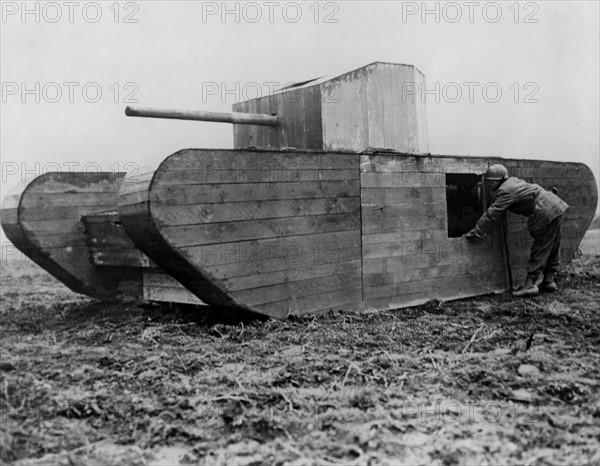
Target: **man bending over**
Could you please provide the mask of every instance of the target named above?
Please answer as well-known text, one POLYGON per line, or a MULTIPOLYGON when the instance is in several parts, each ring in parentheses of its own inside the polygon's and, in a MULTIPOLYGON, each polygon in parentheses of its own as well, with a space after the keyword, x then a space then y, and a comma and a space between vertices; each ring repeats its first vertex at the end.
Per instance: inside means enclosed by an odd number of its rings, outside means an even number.
POLYGON ((475 227, 464 235, 468 239, 483 238, 490 229, 493 223, 503 215, 507 209, 514 213, 528 217, 528 229, 530 234, 534 239, 527 268, 527 276, 525 284, 512 293, 516 296, 529 296, 537 294, 540 290, 552 292, 557 290, 557 286, 554 280, 555 273, 559 270, 560 262, 561 224, 562 216, 569 206, 555 194, 547 191, 537 184, 528 183, 515 177, 509 177, 507 169, 501 164, 489 166, 484 177, 496 195, 492 204, 480 218, 475 227), (537 282, 541 272, 543 272, 543 279, 538 289, 537 282))

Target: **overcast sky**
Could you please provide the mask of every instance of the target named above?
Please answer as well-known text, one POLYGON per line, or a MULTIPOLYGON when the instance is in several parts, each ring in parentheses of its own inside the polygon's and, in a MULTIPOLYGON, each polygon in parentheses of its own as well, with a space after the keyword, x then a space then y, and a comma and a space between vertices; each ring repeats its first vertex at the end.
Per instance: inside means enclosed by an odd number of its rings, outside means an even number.
POLYGON ((28 2, 26 13, 21 2, 2 2, 1 67, 2 95, 1 126, 2 188, 3 194, 27 172, 41 172, 49 168, 88 167, 109 170, 155 164, 179 149, 193 147, 232 148, 232 126, 223 124, 126 118, 123 111, 128 102, 148 106, 229 111, 233 102, 267 93, 270 87, 348 71, 376 61, 413 64, 426 75, 429 146, 431 153, 544 159, 583 162, 599 173, 599 2, 427 2, 425 14, 422 2, 230 2, 225 12, 222 2, 73 2, 28 2))

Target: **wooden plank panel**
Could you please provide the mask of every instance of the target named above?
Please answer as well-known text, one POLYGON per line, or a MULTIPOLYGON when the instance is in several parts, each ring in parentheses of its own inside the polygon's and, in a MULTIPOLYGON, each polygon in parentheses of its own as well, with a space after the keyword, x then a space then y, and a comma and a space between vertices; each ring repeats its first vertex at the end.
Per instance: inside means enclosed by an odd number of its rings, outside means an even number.
POLYGON ((245 183, 234 184, 224 189, 221 185, 207 184, 176 186, 178 185, 164 186, 159 184, 151 191, 151 202, 156 203, 163 203, 167 205, 174 205, 208 203, 217 203, 259 201, 290 199, 317 199, 321 198, 358 196, 359 181, 355 179, 343 181, 330 181, 319 183, 304 182, 251 184, 245 183))
POLYGON ((492 271, 505 273, 505 268, 504 263, 499 263, 493 264, 493 268, 487 263, 473 264, 465 262, 462 263, 452 263, 441 265, 414 268, 408 264, 401 274, 393 272, 383 272, 364 275, 364 287, 374 287, 388 285, 398 285, 402 283, 427 280, 445 277, 451 277, 467 275, 474 277, 480 274, 486 274, 492 271))
POLYGON ((429 218, 440 217, 446 217, 447 208, 445 202, 439 202, 441 199, 435 199, 435 202, 426 204, 427 205, 405 203, 403 204, 372 204, 362 203, 363 215, 367 215, 372 216, 376 219, 382 218, 393 222, 397 219, 402 219, 426 215, 425 216, 429 218))
POLYGON ((203 302, 169 275, 161 271, 155 270, 144 270, 143 275, 143 289, 144 299, 149 301, 170 302, 199 305, 204 305, 203 302))
MULTIPOLYGON (((348 169, 359 170, 357 155, 350 153, 320 152, 307 152, 303 151, 291 152, 260 151, 212 149, 186 149, 177 152, 163 161, 155 175, 160 180, 165 173, 171 170, 179 171, 196 170, 203 170, 210 174, 215 174, 222 170, 228 173, 233 169, 240 171, 256 169, 256 167, 267 167, 273 169, 295 169, 299 168, 316 170, 321 169, 328 169, 335 170, 348 169)), ((218 177, 217 178, 224 182, 239 183, 235 178, 229 181, 229 176, 218 177)))
MULTIPOLYGON (((252 147, 260 147, 259 135, 260 127, 255 125, 248 125, 248 137, 247 146, 252 147)), ((258 101, 257 103, 258 98, 248 102, 248 111, 251 113, 258 113, 258 101)))
POLYGON ((275 95, 274 98, 278 104, 280 128, 279 127, 280 141, 280 147, 292 147, 301 148, 305 147, 302 134, 305 127, 304 116, 302 110, 303 103, 302 100, 301 89, 292 89, 275 95))
POLYGON ((445 187, 399 187, 377 188, 368 188, 363 186, 361 193, 361 198, 364 205, 372 204, 377 205, 406 204, 426 204, 440 202, 441 199, 445 199, 445 187))
MULTIPOLYGON (((61 229, 57 223, 56 227, 42 233, 38 232, 35 235, 35 244, 43 245, 44 248, 50 248, 62 246, 69 247, 74 247, 78 246, 87 247, 88 244, 86 238, 81 233, 81 231, 73 230, 61 229)), ((31 225, 25 224, 25 228, 27 229, 31 228, 31 225)))
POLYGON ((309 263, 318 264, 340 262, 338 255, 345 251, 360 247, 360 231, 353 230, 330 233, 315 233, 311 235, 292 235, 281 238, 230 242, 186 247, 182 249, 194 262, 206 266, 221 266, 225 264, 241 264, 237 266, 244 272, 244 267, 253 267, 257 262, 267 270, 270 262, 281 261, 292 269, 295 264, 305 264, 309 263))
POLYGON ((87 244, 90 250, 92 259, 95 265, 104 266, 129 267, 157 267, 141 251, 137 249, 131 240, 126 234, 121 226, 119 217, 117 212, 105 214, 96 214, 84 215, 82 220, 85 230, 87 244))
POLYGON ((316 85, 305 88, 304 96, 305 104, 304 110, 305 112, 304 116, 306 123, 305 129, 306 135, 306 148, 311 149, 324 149, 323 142, 323 132, 321 103, 322 101, 321 90, 318 85, 316 85))
POLYGON ((54 194, 65 195, 74 194, 79 195, 85 193, 97 193, 102 192, 114 195, 114 184, 122 181, 124 174, 117 172, 101 172, 97 173, 73 172, 65 171, 63 172, 49 172, 45 174, 43 183, 37 182, 29 185, 28 190, 28 194, 54 194))
POLYGON ((587 177, 588 167, 582 164, 575 166, 566 164, 562 164, 562 166, 548 165, 541 165, 540 162, 531 162, 531 168, 527 167, 525 174, 529 171, 530 176, 537 179, 553 178, 560 181, 562 185, 566 179, 567 180, 573 181, 587 177))
MULTIPOLYGON (((55 262, 68 264, 68 271, 81 280, 89 280, 94 277, 96 271, 89 271, 90 257, 90 251, 86 244, 71 244, 73 243, 60 244, 53 242, 48 243, 39 241, 36 242, 32 241, 35 246, 49 256, 55 262)), ((77 291, 83 294, 88 294, 88 293, 77 291)))
POLYGON ((250 306, 254 306, 267 303, 272 303, 299 299, 316 294, 330 293, 339 290, 346 290, 350 288, 361 289, 361 279, 359 270, 355 270, 349 273, 339 274, 324 277, 295 281, 290 281, 273 285, 256 288, 237 291, 231 293, 235 300, 239 300, 250 306))
MULTIPOLYGON (((265 137, 265 128, 260 126, 256 126, 252 125, 254 127, 250 130, 252 135, 252 145, 257 148, 264 149, 272 149, 268 145, 268 138, 265 137)), ((265 97, 260 97, 262 98, 254 99, 250 104, 250 108, 253 109, 252 113, 264 113, 263 104, 265 97)))
MULTIPOLYGON (((280 135, 280 127, 262 126, 256 126, 257 142, 257 147, 263 149, 271 149, 275 150, 279 149, 280 135)), ((255 100, 256 108, 256 113, 263 114, 279 113, 280 111, 276 102, 270 96, 266 96, 255 100)))
MULTIPOLYGON (((270 127, 251 125, 234 125, 234 149, 242 149, 253 147, 259 149, 279 149, 281 141, 281 127, 270 127)), ((233 111, 263 114, 276 114, 281 117, 281 110, 278 104, 278 100, 272 95, 260 97, 244 102, 237 103, 233 105, 233 111)))
POLYGON ((20 195, 19 209, 8 216, 2 215, 2 224, 9 238, 22 252, 47 271, 74 291, 94 297, 107 300, 141 298, 141 276, 135 271, 118 269, 107 272, 94 267, 83 225, 80 220, 82 215, 94 211, 116 208, 117 191, 126 173, 102 173, 98 174, 74 173, 51 173, 38 177, 28 184, 20 195), (70 215, 65 207, 70 207, 70 215))
POLYGON ((162 230, 164 237, 181 247, 186 247, 198 245, 206 245, 256 239, 268 239, 286 237, 291 235, 310 234, 317 231, 321 233, 355 230, 360 226, 359 212, 355 211, 348 213, 325 215, 275 218, 269 219, 189 225, 182 226, 178 225, 165 226, 162 230))
POLYGON ((108 244, 116 246, 129 247, 133 247, 131 241, 122 230, 120 223, 118 224, 111 222, 100 223, 98 222, 86 222, 85 217, 83 222, 86 228, 86 236, 91 245, 100 244, 108 244))
POLYGON ((367 77, 369 70, 365 67, 321 84, 320 88, 322 115, 323 149, 330 150, 362 151, 369 147, 368 138, 368 112, 367 89, 367 77))
POLYGON ((94 207, 96 211, 108 210, 114 207, 115 199, 115 193, 105 192, 67 193, 51 193, 47 194, 39 193, 29 194, 21 201, 21 207, 24 213, 30 207, 38 208, 42 207, 46 209, 52 209, 56 207, 63 207, 68 206, 76 208, 90 206, 94 207))
POLYGON ((506 276, 505 271, 493 271, 484 279, 481 275, 465 273, 466 274, 419 280, 408 282, 395 283, 391 285, 375 286, 364 286, 364 293, 365 299, 373 299, 396 296, 420 294, 425 298, 432 299, 446 299, 451 298, 459 293, 465 296, 474 291, 482 291, 489 292, 498 288, 497 283, 506 281, 506 276))
MULTIPOLYGON (((238 149, 242 149, 256 146, 256 136, 258 127, 254 125, 239 125, 244 127, 244 131, 240 135, 239 143, 238 140, 234 141, 234 147, 238 149), (245 139, 240 139, 243 137, 245 139)), ((243 111, 250 113, 256 113, 256 106, 254 101, 249 101, 245 103, 243 111)))
MULTIPOLYGON (((427 125, 426 107, 425 102, 421 102, 421 106, 415 99, 415 105, 416 109, 415 116, 418 125, 416 131, 419 142, 419 151, 423 153, 428 153, 429 151, 428 124, 427 125)), ((426 84, 425 76, 415 66, 414 71, 414 79, 419 89, 423 89, 426 84)))
POLYGON ((405 258, 405 262, 412 264, 419 261, 427 263, 444 261, 453 262, 458 262, 463 260, 474 261, 478 259, 487 260, 487 254, 481 254, 484 252, 482 247, 474 245, 466 239, 459 238, 458 241, 454 241, 446 239, 436 240, 423 240, 409 241, 404 240, 388 243, 381 243, 363 244, 363 260, 369 259, 382 258, 401 257, 405 258))
MULTIPOLYGON (((319 278, 332 276, 352 272, 360 275, 361 267, 361 262, 358 258, 353 260, 346 260, 340 263, 317 265, 308 264, 311 266, 294 268, 288 270, 288 278, 290 282, 305 280, 309 278, 319 278)), ((279 269, 275 271, 257 274, 237 276, 234 280, 226 280, 227 288, 232 292, 276 284, 281 282, 281 274, 279 269)))
POLYGON ((490 245, 489 240, 482 244, 472 245, 463 244, 456 247, 448 247, 447 243, 434 243, 423 245, 412 243, 403 244, 397 254, 385 256, 379 254, 377 249, 370 251, 370 258, 363 255, 364 271, 365 277, 370 271, 396 273, 402 281, 402 276, 408 269, 418 268, 438 267, 448 265, 470 264, 474 266, 481 264, 486 264, 493 268, 495 263, 503 263, 504 259, 498 244, 490 245))
MULTIPOLYGON (((460 160, 410 157, 398 154, 392 155, 375 155, 361 156, 361 180, 363 284, 363 294, 366 309, 401 307, 434 299, 453 299, 506 289, 508 285, 505 259, 499 230, 495 229, 485 240, 469 242, 461 238, 447 238, 446 226, 445 173, 456 172, 455 168, 461 166, 460 160), (419 199, 411 202, 411 195, 417 192, 424 196, 425 204, 419 199)), ((532 240, 527 231, 527 219, 509 213, 509 239, 515 284, 524 278, 532 240)), ((568 218, 580 218, 583 223, 590 219, 591 209, 575 205, 564 217, 563 242, 568 245, 583 233, 572 228, 579 221, 568 218)), ((466 173, 483 172, 488 163, 497 162, 479 158, 464 164, 466 173)), ((581 184, 594 193, 589 204, 596 205, 596 185, 590 178, 581 184)), ((530 163, 517 161, 511 165, 516 170, 530 163)), ((558 188, 566 191, 570 182, 567 177, 558 188)), ((568 258, 569 248, 560 253, 568 258)))
MULTIPOLYGON (((240 285, 234 284, 238 277, 256 276, 257 282, 262 280, 261 275, 276 272, 280 274, 279 278, 280 283, 284 283, 287 276, 294 276, 296 272, 303 273, 308 268, 316 268, 324 265, 338 265, 339 272, 354 261, 360 260, 361 247, 339 248, 325 244, 316 246, 306 252, 302 251, 302 255, 294 256, 293 260, 285 257, 280 257, 250 261, 244 263, 239 260, 240 254, 236 251, 227 256, 205 256, 204 265, 208 272, 220 278, 224 284, 236 290, 240 285)), ((202 259, 197 253, 189 256, 191 260, 197 260, 198 256, 202 259)))
POLYGON ((427 293, 420 292, 392 295, 379 298, 369 298, 365 294, 364 309, 368 311, 379 310, 389 310, 409 307, 421 305, 435 300, 440 301, 446 301, 462 299, 480 295, 498 293, 504 291, 507 285, 489 285, 481 283, 474 283, 470 288, 466 290, 455 287, 451 291, 438 288, 434 289, 427 293))
POLYGON ((153 212, 162 219, 165 225, 186 225, 200 223, 207 223, 237 221, 255 219, 267 219, 279 217, 305 216, 355 212, 360 209, 360 202, 358 197, 351 197, 341 198, 334 197, 322 199, 270 200, 258 202, 237 202, 233 203, 180 205, 170 206, 162 204, 153 206, 153 212))
POLYGON ((195 184, 252 183, 293 182, 314 182, 346 180, 354 175, 356 169, 338 169, 316 168, 307 169, 300 166, 279 167, 265 164, 261 165, 243 164, 238 163, 227 165, 223 163, 213 167, 208 167, 204 170, 166 170, 161 173, 161 183, 165 185, 182 185, 195 184))
MULTIPOLYGON (((249 125, 233 124, 233 144, 234 149, 241 149, 249 147, 249 125)), ((239 112, 248 113, 248 102, 239 102, 232 105, 232 112, 239 112)))
POLYGON ((493 161, 487 159, 468 157, 428 156, 414 156, 406 154, 378 154, 374 155, 363 155, 361 158, 361 173, 413 174, 417 174, 432 177, 432 176, 445 177, 446 174, 457 173, 483 174, 490 163, 503 163, 493 161))
MULTIPOLYGON (((338 237, 334 256, 327 252, 327 261, 315 260, 315 251, 328 242, 316 238, 328 223, 318 224, 316 218, 328 215, 334 225, 335 214, 327 211, 341 195, 343 200, 338 214, 351 213, 353 208, 358 208, 358 184, 354 185, 355 192, 330 190, 319 197, 311 197, 328 185, 305 180, 307 164, 322 163, 319 154, 292 154, 293 160, 284 154, 253 152, 252 156, 267 163, 280 164, 282 160, 302 161, 304 186, 280 181, 272 188, 265 187, 276 183, 231 176, 231 166, 213 167, 222 162, 217 151, 211 155, 206 151, 188 151, 162 164, 151 196, 151 207, 147 214, 160 228, 159 234, 189 225, 170 238, 154 238, 150 241, 158 250, 162 241, 183 259, 182 268, 189 268, 177 278, 186 279, 194 293, 199 293, 189 276, 219 284, 218 289, 209 290, 206 295, 218 302, 240 307, 249 306, 253 311, 280 316, 290 312, 315 312, 347 301, 348 288, 339 293, 331 288, 324 293, 317 293, 325 286, 346 282, 340 279, 349 264, 358 264, 361 259, 365 283, 364 295, 367 303, 379 302, 383 306, 428 300, 432 296, 449 299, 502 289, 507 283, 503 253, 497 232, 481 243, 475 257, 466 254, 444 259, 443 252, 457 244, 467 245, 466 240, 446 237, 445 174, 434 170, 430 174, 394 172, 390 155, 383 156, 388 174, 373 171, 378 155, 368 156, 370 174, 362 174, 362 231, 348 230, 350 236, 338 237), (201 167, 197 173, 188 172, 190 186, 177 186, 191 195, 169 190, 166 179, 177 180, 175 172, 184 173, 191 167, 201 167), (292 262, 280 253, 265 257, 263 253, 292 244, 302 251, 292 262), (243 257, 243 248, 257 248, 256 243, 242 238, 257 239, 260 243, 258 256, 243 257), (404 244, 418 244, 415 254, 405 254, 404 244), (278 238, 265 238, 274 228, 280 228, 278 238), (203 238, 197 246, 191 247, 190 236, 203 238), (279 192, 290 187, 297 190, 282 197, 279 192), (205 169, 204 179, 194 185, 195 179, 205 169), (295 230, 307 228, 306 240, 295 230), (429 290, 435 283, 443 285, 443 290, 429 290), (229 185, 219 192, 220 184, 229 185), (159 180, 164 172, 164 184, 159 180)), ((516 278, 523 272, 530 243, 523 219, 510 220, 509 227, 516 256, 514 262, 516 278)), ((587 221, 589 207, 575 206, 569 215, 587 221)), ((175 270, 177 264, 164 249, 156 253, 175 270)), ((489 159, 475 159, 470 166, 486 167, 489 159)), ((339 163, 332 173, 341 179, 347 175, 334 171, 342 168, 339 163)), ((564 238, 581 233, 570 227, 564 238)), ((146 208, 141 201, 138 206, 129 206, 133 211, 146 208)), ((355 300, 350 300, 349 307, 360 307, 355 300)), ((572 248, 564 248, 568 255, 572 248)))
POLYGON ((362 240, 363 246, 372 245, 380 243, 385 244, 403 241, 404 242, 442 241, 448 239, 448 234, 446 229, 428 229, 424 230, 401 230, 390 233, 386 233, 364 234, 362 240))
POLYGON ((141 251, 126 249, 111 248, 111 249, 102 248, 100 249, 92 249, 91 257, 95 265, 101 266, 122 267, 142 267, 147 268, 156 267, 141 251))
POLYGON ((278 114, 280 123, 279 130, 279 148, 315 149, 319 150, 323 149, 320 91, 318 85, 295 87, 275 95, 272 98, 277 102, 278 114))
POLYGON ((417 107, 425 107, 418 93, 414 94, 407 93, 404 85, 398 83, 415 83, 415 67, 392 64, 379 63, 368 76, 367 83, 369 146, 379 148, 389 148, 403 152, 427 152, 427 140, 421 140, 419 126, 426 124, 426 121, 418 119, 417 107))
POLYGON ((119 199, 123 204, 123 205, 144 204, 148 202, 147 196, 147 191, 139 190, 141 191, 127 191, 119 193, 119 199))
POLYGON ((386 233, 392 233, 396 231, 405 231, 430 229, 435 230, 446 229, 446 218, 441 216, 423 217, 399 217, 392 219, 385 219, 382 215, 372 211, 363 212, 363 235, 386 233))
POLYGON ((445 177, 436 173, 435 174, 427 173, 361 173, 361 185, 365 188, 395 188, 410 187, 421 188, 425 187, 432 188, 445 188, 446 184, 445 177))
MULTIPOLYGON (((212 167, 222 162, 222 151, 203 150, 178 153, 164 161, 154 177, 149 193, 149 204, 128 205, 120 202, 119 211, 124 227, 134 242, 160 266, 205 302, 218 306, 237 307, 255 312, 278 308, 275 303, 297 299, 315 307, 319 302, 308 299, 311 294, 320 293, 325 299, 343 287, 360 289, 361 271, 359 265, 361 250, 358 155, 333 158, 332 154, 252 152, 251 156, 271 165, 288 169, 286 162, 319 168, 325 166, 331 171, 341 170, 332 177, 345 179, 340 181, 243 183, 230 176, 226 183, 205 183, 202 177, 196 184, 180 185, 167 184, 165 172, 183 172, 191 167, 212 167), (327 212, 311 216, 311 212, 327 212)), ((316 310, 302 307, 302 313, 316 310)))
POLYGON ((20 221, 28 230, 35 231, 35 236, 53 235, 59 232, 78 232, 81 237, 85 239, 81 233, 83 230, 83 225, 78 222, 79 217, 78 215, 78 210, 74 210, 70 219, 69 218, 65 218, 57 220, 29 220, 28 212, 20 211, 20 221))

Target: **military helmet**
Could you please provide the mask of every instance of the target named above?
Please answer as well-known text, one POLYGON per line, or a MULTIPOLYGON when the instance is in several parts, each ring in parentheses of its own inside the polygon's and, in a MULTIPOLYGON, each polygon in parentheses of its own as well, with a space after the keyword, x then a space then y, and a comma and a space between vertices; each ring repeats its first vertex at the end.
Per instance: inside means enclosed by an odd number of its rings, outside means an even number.
POLYGON ((495 164, 488 167, 486 171, 485 178, 487 180, 493 181, 502 180, 508 178, 508 171, 503 165, 499 164, 495 164))

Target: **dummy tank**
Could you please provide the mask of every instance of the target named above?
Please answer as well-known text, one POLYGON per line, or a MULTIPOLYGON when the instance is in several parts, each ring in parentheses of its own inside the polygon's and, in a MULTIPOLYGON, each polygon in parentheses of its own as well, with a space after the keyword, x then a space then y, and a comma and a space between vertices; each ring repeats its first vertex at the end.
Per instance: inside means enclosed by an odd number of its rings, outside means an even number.
POLYGON ((412 306, 434 299, 443 301, 499 292, 509 289, 508 256, 514 282, 523 281, 531 242, 524 217, 507 214, 508 255, 501 228, 476 243, 462 238, 489 203, 489 193, 482 176, 489 165, 502 162, 512 175, 554 190, 570 205, 563 218, 562 264, 570 262, 595 214, 598 188, 591 169, 580 163, 429 154, 425 107, 418 95, 406 92, 407 86, 423 85, 424 77, 415 66, 377 62, 336 77, 311 80, 253 100, 234 104, 232 113, 126 108, 128 116, 225 122, 233 124, 234 150, 183 149, 165 158, 156 170, 129 178, 126 173, 48 173, 35 179, 19 192, 4 198, 1 222, 7 236, 18 249, 74 291, 104 300, 160 301, 214 306, 231 312, 252 313, 276 318, 334 310, 382 310, 412 306))

